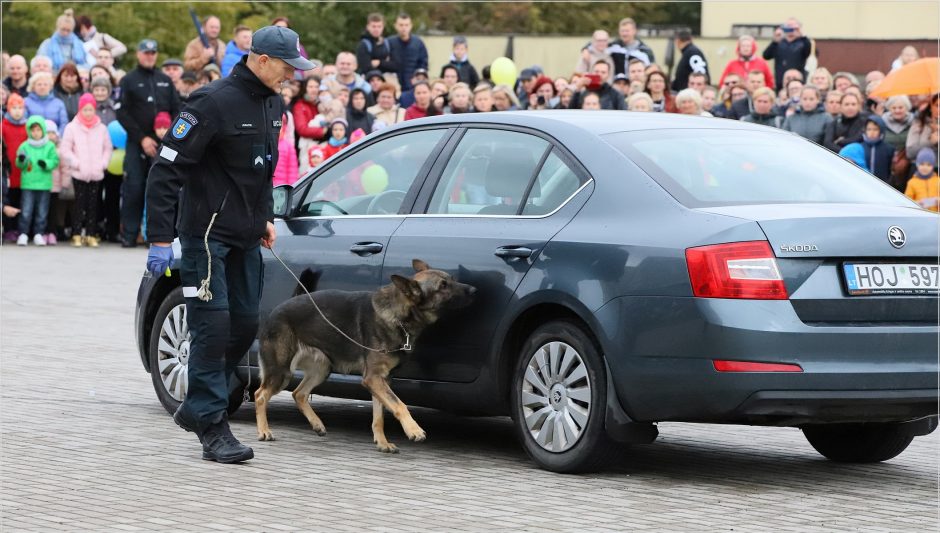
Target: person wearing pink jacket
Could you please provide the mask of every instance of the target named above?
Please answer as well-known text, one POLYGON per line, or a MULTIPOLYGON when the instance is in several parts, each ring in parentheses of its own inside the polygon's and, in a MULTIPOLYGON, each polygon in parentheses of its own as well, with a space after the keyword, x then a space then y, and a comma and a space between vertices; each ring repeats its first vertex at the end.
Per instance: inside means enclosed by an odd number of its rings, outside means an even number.
POLYGON ((75 191, 75 201, 73 205, 72 220, 73 224, 72 241, 73 246, 80 247, 84 244, 90 247, 97 247, 99 243, 97 232, 97 208, 101 183, 112 153, 112 144, 108 130, 96 113, 96 101, 92 95, 86 93, 79 99, 79 110, 75 117, 66 127, 59 148, 60 156, 66 163, 70 176, 63 176, 63 183, 70 177, 75 191))
POLYGON ((284 185, 292 185, 299 179, 299 164, 296 151, 294 147, 294 130, 293 117, 291 113, 285 113, 282 117, 282 127, 280 131, 278 144, 279 158, 272 179, 273 186, 284 185))

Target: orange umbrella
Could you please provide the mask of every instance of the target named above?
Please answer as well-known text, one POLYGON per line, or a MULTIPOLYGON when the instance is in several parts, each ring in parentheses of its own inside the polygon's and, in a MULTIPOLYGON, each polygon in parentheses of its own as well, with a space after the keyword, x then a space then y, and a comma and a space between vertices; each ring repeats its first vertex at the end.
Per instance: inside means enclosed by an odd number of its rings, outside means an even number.
POLYGON ((872 92, 870 96, 881 97, 888 97, 898 95, 915 95, 934 94, 940 92, 940 75, 938 75, 938 65, 940 65, 940 57, 927 57, 912 62, 888 74, 876 87, 872 92))

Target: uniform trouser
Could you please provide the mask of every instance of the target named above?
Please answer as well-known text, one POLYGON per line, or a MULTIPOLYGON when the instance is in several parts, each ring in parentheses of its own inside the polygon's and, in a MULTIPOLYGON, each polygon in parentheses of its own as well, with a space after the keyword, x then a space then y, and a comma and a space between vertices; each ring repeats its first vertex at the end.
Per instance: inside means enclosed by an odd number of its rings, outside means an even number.
POLYGON ((126 149, 124 165, 126 176, 123 186, 121 212, 121 221, 123 225, 123 234, 127 242, 135 242, 141 226, 146 188, 146 181, 151 161, 142 150, 138 143, 128 142, 126 149))
POLYGON ((185 296, 188 323, 192 337, 188 362, 188 388, 186 397, 180 408, 182 415, 192 421, 201 429, 220 421, 225 417, 231 391, 239 388, 234 370, 254 341, 259 323, 259 307, 263 278, 263 266, 259 246, 242 249, 214 240, 208 241, 211 253, 212 269, 209 288, 212 294, 211 301, 203 301, 194 295, 207 275, 207 256, 202 236, 194 237, 180 235, 182 251, 180 271, 185 296))

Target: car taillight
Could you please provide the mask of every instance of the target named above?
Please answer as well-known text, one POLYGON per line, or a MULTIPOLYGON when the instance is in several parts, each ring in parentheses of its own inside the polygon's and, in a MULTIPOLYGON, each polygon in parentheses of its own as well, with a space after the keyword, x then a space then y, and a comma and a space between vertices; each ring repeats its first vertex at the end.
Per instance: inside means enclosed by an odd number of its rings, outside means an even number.
POLYGON ((803 372, 802 367, 796 364, 776 363, 763 363, 742 361, 714 360, 713 365, 716 371, 721 372, 803 372))
POLYGON ((788 298, 788 294, 771 248, 767 241, 748 241, 690 248, 686 250, 686 257, 693 293, 695 297, 715 298, 780 300, 788 298))

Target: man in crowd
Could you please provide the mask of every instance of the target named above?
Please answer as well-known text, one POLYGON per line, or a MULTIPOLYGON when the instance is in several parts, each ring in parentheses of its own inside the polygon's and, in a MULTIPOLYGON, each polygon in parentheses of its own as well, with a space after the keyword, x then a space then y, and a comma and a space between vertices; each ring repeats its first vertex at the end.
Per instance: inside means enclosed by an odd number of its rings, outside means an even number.
POLYGON ((161 65, 161 71, 169 77, 178 93, 181 93, 181 78, 184 72, 182 60, 174 58, 167 58, 161 65))
POLYGON ((626 110, 625 96, 606 81, 610 78, 610 66, 608 62, 602 59, 595 62, 592 68, 593 77, 585 76, 580 77, 576 83, 579 90, 572 98, 569 108, 580 109, 586 95, 590 92, 596 93, 599 97, 601 110, 626 110))
POLYGON ((179 112, 180 100, 171 80, 168 76, 156 69, 158 45, 153 39, 145 39, 139 43, 137 52, 138 66, 121 80, 121 104, 116 117, 127 133, 127 141, 124 168, 126 176, 123 188, 123 198, 121 213, 123 228, 122 247, 135 247, 141 224, 147 173, 157 152, 159 141, 154 130, 154 121, 158 112, 167 112, 174 118, 179 112))
POLYGON ((248 54, 251 47, 252 39, 252 29, 244 25, 238 25, 233 32, 233 39, 227 44, 221 67, 221 73, 223 77, 228 76, 235 65, 240 61, 242 57, 248 54))
POLYGON ((677 65, 675 77, 672 84, 672 90, 677 92, 688 87, 688 82, 689 76, 692 72, 702 73, 706 76, 706 80, 710 78, 707 63, 704 54, 692 41, 691 31, 687 29, 681 29, 676 33, 675 42, 676 49, 681 51, 681 56, 677 65))
POLYGON ((640 59, 646 67, 655 61, 652 49, 640 40, 636 38, 637 30, 636 22, 631 18, 624 18, 619 22, 618 32, 619 38, 611 43, 609 47, 609 52, 613 62, 615 74, 627 73, 628 65, 635 59, 640 59))
POLYGON ((627 77, 631 83, 634 82, 639 82, 645 84, 646 80, 646 73, 645 71, 647 66, 641 59, 635 58, 631 58, 627 70, 627 77))
POLYGON ((764 74, 761 70, 756 69, 749 72, 747 78, 745 85, 747 92, 747 96, 734 102, 727 118, 735 120, 739 120, 743 117, 748 115, 754 111, 752 95, 759 89, 766 86, 764 74))
MULTIPOLYGON (((580 73, 584 73, 591 72, 594 64, 598 61, 603 61, 607 63, 609 67, 608 71, 613 73, 613 62, 608 51, 609 34, 604 30, 596 30, 593 34, 590 44, 581 50, 581 56, 575 68, 575 72, 580 73)), ((608 77, 604 82, 610 81, 613 77, 608 77)))
POLYGON ((368 14, 366 27, 356 48, 357 72, 362 75, 372 70, 378 70, 382 72, 397 72, 397 66, 392 59, 390 44, 383 36, 384 30, 384 17, 378 13, 368 14))
POLYGON ((796 69, 804 73, 806 63, 812 49, 812 44, 809 38, 802 35, 800 22, 796 18, 790 17, 784 25, 776 29, 774 33, 773 42, 763 51, 763 58, 767 60, 774 60, 775 87, 785 87, 783 77, 785 72, 790 69, 796 69))
POLYGON ((324 83, 321 84, 321 90, 329 90, 328 81, 333 80, 345 86, 351 91, 356 88, 361 89, 367 94, 371 94, 371 87, 362 76, 357 74, 357 60, 355 55, 347 51, 338 53, 335 63, 337 74, 333 77, 324 78, 324 83))
POLYGON ((204 45, 200 37, 198 36, 189 42, 184 53, 184 66, 186 70, 199 71, 204 67, 210 63, 221 65, 225 54, 225 46, 219 38, 221 31, 221 23, 218 17, 210 15, 206 19, 203 25, 203 31, 209 43, 208 48, 204 45))
POLYGON ((400 107, 406 109, 415 103, 414 93, 413 92, 414 84, 420 82, 428 82, 429 78, 427 70, 424 68, 418 68, 413 73, 409 84, 412 88, 402 92, 399 101, 400 107))
POLYGON ((53 67, 52 60, 46 56, 38 55, 31 60, 29 69, 30 75, 42 72, 47 72, 53 75, 53 67))
POLYGON ((1 81, 11 93, 15 93, 25 98, 28 93, 27 89, 29 72, 26 59, 21 55, 16 54, 10 57, 7 66, 8 76, 1 81))
POLYGON ((689 75, 688 82, 688 87, 696 90, 701 94, 705 88, 708 84, 706 74, 699 72, 694 72, 689 75))
POLYGON ((114 67, 115 61, 112 51, 109 48, 103 47, 96 50, 96 57, 97 65, 103 66, 108 69, 112 76, 114 77, 116 82, 119 82, 127 74, 124 70, 114 67))
POLYGON ((428 53, 425 45, 420 37, 412 35, 412 20, 409 14, 402 12, 397 17, 395 23, 396 35, 388 39, 388 43, 391 50, 391 60, 397 67, 397 73, 402 92, 409 91, 412 87, 411 79, 416 71, 420 69, 427 70, 428 66, 428 53))

